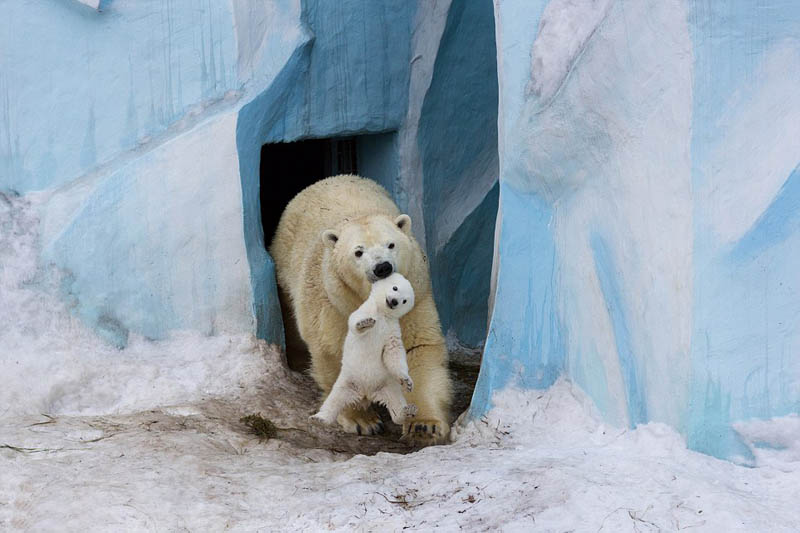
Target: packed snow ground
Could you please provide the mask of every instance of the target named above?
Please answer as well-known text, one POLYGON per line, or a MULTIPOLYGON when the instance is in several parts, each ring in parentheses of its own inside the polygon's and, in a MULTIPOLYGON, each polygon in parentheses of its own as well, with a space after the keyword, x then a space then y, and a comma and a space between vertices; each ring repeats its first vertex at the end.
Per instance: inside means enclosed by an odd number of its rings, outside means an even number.
POLYGON ((36 268, 36 207, 28 200, 0 196, 0 377, 0 531, 134 531, 409 530, 606 531, 798 531, 800 524, 800 425, 797 417, 739 424, 737 428, 751 443, 759 468, 746 468, 687 450, 681 437, 667 426, 652 423, 631 431, 603 425, 583 393, 565 380, 546 391, 507 390, 495 396, 495 407, 485 418, 456 426, 454 444, 408 453, 356 454, 408 450, 390 438, 354 437, 310 426, 305 419, 314 411, 316 394, 308 378, 289 372, 278 352, 248 337, 207 337, 185 331, 162 343, 135 338, 124 352, 107 346, 70 315, 67 306, 56 295, 59 274, 36 268), (259 411, 279 426, 278 437, 262 442, 238 422, 241 416, 259 411), (761 442, 781 443, 781 447, 757 447, 761 442))

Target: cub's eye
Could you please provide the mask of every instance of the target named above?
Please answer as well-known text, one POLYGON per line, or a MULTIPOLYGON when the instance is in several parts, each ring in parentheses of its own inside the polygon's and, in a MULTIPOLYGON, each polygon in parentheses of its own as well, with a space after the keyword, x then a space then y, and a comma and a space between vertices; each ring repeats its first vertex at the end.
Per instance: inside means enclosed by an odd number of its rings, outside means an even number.
POLYGON ((393 287, 393 291, 398 291, 398 289, 395 285, 395 287, 393 287))
POLYGON ((408 300, 403 300, 403 304, 405 304, 407 301, 408 300))
POLYGON ((395 246, 395 244, 394 243, 390 243, 388 246, 389 249, 393 249, 395 246))
POLYGON ((361 257, 363 255, 363 251, 359 250, 355 251, 355 256, 357 257, 361 257))

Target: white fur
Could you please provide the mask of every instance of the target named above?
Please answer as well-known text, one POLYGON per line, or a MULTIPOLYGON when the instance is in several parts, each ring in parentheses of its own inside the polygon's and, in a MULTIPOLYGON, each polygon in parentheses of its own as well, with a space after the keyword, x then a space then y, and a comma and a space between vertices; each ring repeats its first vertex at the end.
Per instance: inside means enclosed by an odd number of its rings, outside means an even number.
POLYGON ((310 417, 314 420, 333 425, 343 408, 357 404, 377 402, 386 406, 394 423, 401 424, 416 411, 415 407, 407 404, 403 392, 404 387, 410 392, 414 387, 410 377, 399 320, 414 307, 414 292, 408 280, 399 273, 395 273, 373 284, 368 299, 348 318, 348 332, 345 339, 340 373, 330 393, 317 414, 310 417))

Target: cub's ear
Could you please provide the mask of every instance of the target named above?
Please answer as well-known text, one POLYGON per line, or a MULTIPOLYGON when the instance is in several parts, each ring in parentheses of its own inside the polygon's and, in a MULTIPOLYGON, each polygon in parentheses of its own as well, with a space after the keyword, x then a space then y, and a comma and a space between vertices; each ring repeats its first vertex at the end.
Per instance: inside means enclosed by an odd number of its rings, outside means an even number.
POLYGON ((335 245, 338 240, 337 234, 332 230, 324 230, 321 235, 322 240, 324 244, 328 247, 332 249, 335 245))
POLYGON ((397 227, 402 231, 408 235, 412 234, 411 233, 411 220, 408 214, 400 214, 394 221, 397 227))

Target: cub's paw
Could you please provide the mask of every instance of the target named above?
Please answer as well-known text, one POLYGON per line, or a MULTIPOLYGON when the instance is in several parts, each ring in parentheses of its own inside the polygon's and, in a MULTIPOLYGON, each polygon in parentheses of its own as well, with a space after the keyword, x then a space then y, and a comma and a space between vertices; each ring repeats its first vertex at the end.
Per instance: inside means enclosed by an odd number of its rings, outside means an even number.
POLYGON ((413 383, 412 379, 408 376, 405 377, 400 379, 400 382, 401 386, 405 387, 407 391, 411 392, 413 389, 413 383))
POLYGON ((320 412, 309 417, 309 422, 321 426, 330 426, 334 424, 335 420, 332 420, 324 417, 320 412))
POLYGON ((374 326, 376 322, 374 318, 366 318, 357 322, 355 326, 358 333, 360 333, 374 326))
POLYGON ((411 442, 416 446, 425 446, 445 443, 449 434, 450 428, 448 424, 442 420, 420 417, 422 418, 410 418, 406 420, 403 426, 403 435, 400 440, 411 442))
POLYGON ((417 405, 413 404, 407 404, 403 409, 403 414, 406 420, 415 417, 418 411, 417 405))
POLYGON ((347 407, 338 416, 337 421, 344 431, 359 435, 376 435, 384 431, 384 426, 378 415, 371 407, 367 408, 347 407))

